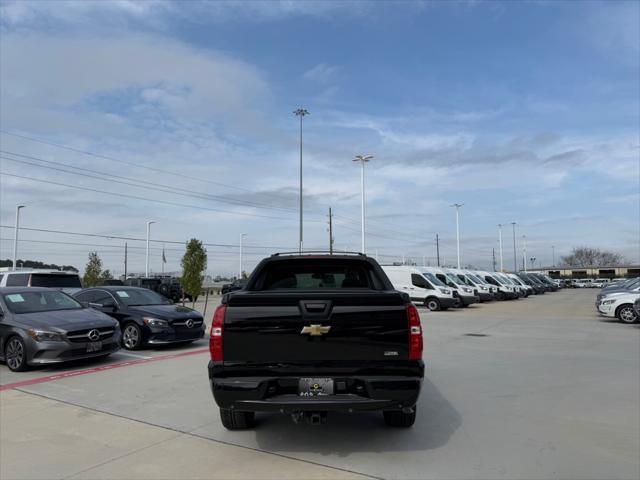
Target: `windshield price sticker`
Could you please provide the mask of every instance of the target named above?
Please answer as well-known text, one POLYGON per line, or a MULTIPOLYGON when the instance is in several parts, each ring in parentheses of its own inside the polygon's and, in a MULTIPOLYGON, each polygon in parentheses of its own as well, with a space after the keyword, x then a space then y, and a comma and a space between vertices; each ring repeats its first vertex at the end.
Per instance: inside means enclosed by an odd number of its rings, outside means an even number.
POLYGON ((128 298, 129 296, 127 292, 125 291, 116 291, 117 295, 122 298, 128 298))
POLYGON ((6 295, 7 300, 8 300, 13 303, 18 303, 23 302, 25 301, 21 294, 17 294, 6 295))

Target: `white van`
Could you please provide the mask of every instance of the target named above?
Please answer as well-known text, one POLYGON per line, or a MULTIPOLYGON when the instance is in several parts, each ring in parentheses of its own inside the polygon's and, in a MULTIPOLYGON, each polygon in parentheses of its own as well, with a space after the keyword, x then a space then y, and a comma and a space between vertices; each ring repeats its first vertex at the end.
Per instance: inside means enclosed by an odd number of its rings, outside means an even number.
POLYGON ((455 275, 468 286, 474 289, 474 294, 479 297, 479 301, 481 302, 493 300, 493 295, 491 292, 491 287, 484 281, 474 275, 469 271, 458 269, 449 268, 447 271, 455 275))
POLYGON ((22 269, 20 270, 6 270, 0 271, 0 287, 20 286, 23 287, 46 287, 61 290, 69 294, 74 293, 82 288, 81 282, 78 274, 75 272, 39 269, 22 269))
POLYGON ((466 307, 471 304, 479 302, 479 297, 475 293, 474 288, 467 285, 455 275, 443 268, 431 267, 419 267, 419 270, 424 273, 431 273, 443 283, 455 290, 454 297, 456 293, 460 301, 458 306, 466 307))
POLYGON ((445 310, 456 305, 457 301, 453 294, 453 290, 447 286, 431 274, 424 274, 418 268, 410 266, 384 266, 383 264, 382 268, 396 290, 409 294, 412 301, 421 302, 432 311, 445 310))
POLYGON ((493 285, 498 289, 496 298, 500 300, 509 299, 513 299, 518 298, 518 294, 516 290, 515 286, 510 284, 505 280, 496 275, 497 272, 478 271, 482 278, 484 279, 489 283, 493 285))

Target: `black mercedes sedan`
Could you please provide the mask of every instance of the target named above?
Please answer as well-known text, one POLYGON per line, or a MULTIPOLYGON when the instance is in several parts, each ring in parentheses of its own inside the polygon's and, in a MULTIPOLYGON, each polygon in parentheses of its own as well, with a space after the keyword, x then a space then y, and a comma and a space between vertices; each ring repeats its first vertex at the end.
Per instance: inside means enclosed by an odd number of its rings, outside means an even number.
POLYGON ((129 350, 133 350, 145 345, 156 345, 174 343, 187 343, 204 337, 205 327, 202 315, 193 309, 173 304, 170 300, 155 292, 145 288, 122 286, 103 286, 84 289, 74 294, 74 298, 84 305, 94 308, 111 316, 119 322, 122 332, 122 345, 129 350))
POLYGON ((22 371, 31 365, 49 364, 94 357, 104 357, 120 349, 120 331, 119 324, 107 315, 92 309, 85 308, 78 302, 63 292, 54 289, 35 287, 1 287, 0 292, 0 359, 4 360, 9 368, 14 371, 22 371))

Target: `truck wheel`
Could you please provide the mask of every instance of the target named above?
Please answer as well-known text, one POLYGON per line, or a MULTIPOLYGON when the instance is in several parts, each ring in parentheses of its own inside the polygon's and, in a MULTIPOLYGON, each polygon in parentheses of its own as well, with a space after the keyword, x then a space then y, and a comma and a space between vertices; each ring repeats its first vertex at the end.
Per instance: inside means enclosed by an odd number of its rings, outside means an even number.
POLYGON ((413 407, 413 411, 410 413, 404 413, 403 411, 399 410, 384 411, 383 413, 385 422, 388 426, 395 427, 406 428, 410 427, 414 424, 416 417, 417 407, 413 407))
POLYGON ((255 412, 242 412, 229 409, 220 408, 220 417, 224 427, 229 430, 235 430, 252 428, 255 424, 255 412))
POLYGON ((455 308, 461 308, 462 306, 462 302, 460 297, 455 297, 455 302, 453 306, 455 308))
POLYGON ((441 308, 440 302, 437 299, 433 298, 428 298, 425 302, 425 306, 431 311, 439 311, 441 308))
POLYGON ((159 290, 158 290, 160 294, 168 298, 170 294, 170 291, 169 286, 165 284, 161 284, 159 287, 159 290))
POLYGON ((629 323, 629 324, 638 322, 638 317, 635 312, 631 304, 625 304, 617 308, 616 316, 621 322, 625 323, 629 323))

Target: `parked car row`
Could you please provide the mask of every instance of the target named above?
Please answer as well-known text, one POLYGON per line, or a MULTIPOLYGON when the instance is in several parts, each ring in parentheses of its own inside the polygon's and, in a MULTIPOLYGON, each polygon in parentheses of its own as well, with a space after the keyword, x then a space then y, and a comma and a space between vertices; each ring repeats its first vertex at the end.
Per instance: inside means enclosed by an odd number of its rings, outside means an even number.
POLYGON ((463 308, 475 303, 497 300, 510 300, 557 290, 560 286, 549 278, 541 274, 519 272, 518 274, 435 267, 424 267, 401 265, 383 265, 382 267, 396 290, 407 293, 413 302, 421 304, 433 311, 444 310, 451 308, 463 308))
POLYGON ((121 285, 104 286, 82 289, 77 274, 54 271, 33 271, 0 272, 0 357, 12 371, 22 371, 30 366, 57 363, 74 360, 107 356, 123 347, 132 351, 144 346, 176 343, 189 343, 203 337, 205 329, 204 320, 199 312, 177 304, 151 289, 121 285))
POLYGON ((624 323, 636 323, 640 321, 640 277, 613 282, 604 287, 597 296, 595 304, 596 308, 600 315, 611 318, 615 318, 624 323))

